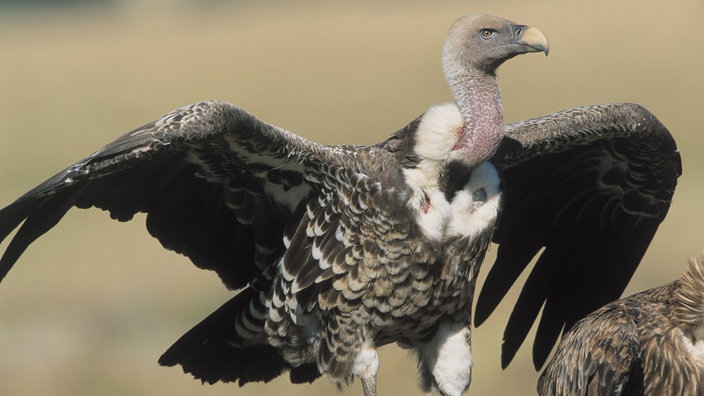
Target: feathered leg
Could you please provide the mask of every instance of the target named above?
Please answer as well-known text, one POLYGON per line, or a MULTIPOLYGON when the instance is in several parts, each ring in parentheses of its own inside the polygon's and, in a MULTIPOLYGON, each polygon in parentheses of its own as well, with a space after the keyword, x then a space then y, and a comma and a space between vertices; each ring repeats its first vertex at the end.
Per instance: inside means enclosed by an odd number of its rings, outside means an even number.
POLYGON ((437 332, 429 342, 419 347, 421 375, 423 379, 422 386, 426 392, 435 387, 443 396, 460 396, 469 386, 471 379, 472 355, 471 356, 470 330, 468 325, 461 323, 445 322, 440 325, 437 332))
POLYGON ((376 351, 372 346, 367 346, 359 352, 354 361, 353 372, 356 376, 359 376, 362 384, 364 396, 376 396, 376 383, 379 364, 378 356, 376 351))

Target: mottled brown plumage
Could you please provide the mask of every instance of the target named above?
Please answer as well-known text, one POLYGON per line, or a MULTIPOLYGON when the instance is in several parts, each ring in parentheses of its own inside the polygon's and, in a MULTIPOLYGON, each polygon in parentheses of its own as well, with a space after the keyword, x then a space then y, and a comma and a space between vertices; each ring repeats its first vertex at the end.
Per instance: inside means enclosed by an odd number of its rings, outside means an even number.
POLYGON ((564 337, 539 381, 538 390, 539 395, 627 395, 692 396, 704 394, 704 261, 700 258, 690 260, 690 268, 681 279, 663 286, 651 289, 611 303, 596 311, 577 323, 564 337))

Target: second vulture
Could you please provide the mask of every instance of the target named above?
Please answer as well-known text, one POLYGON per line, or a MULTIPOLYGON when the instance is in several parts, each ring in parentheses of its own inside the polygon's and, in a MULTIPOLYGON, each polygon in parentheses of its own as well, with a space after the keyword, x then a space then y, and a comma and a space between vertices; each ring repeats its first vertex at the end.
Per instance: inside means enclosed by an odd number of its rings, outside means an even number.
POLYGON ((565 334, 539 381, 538 392, 541 396, 591 396, 608 395, 631 396, 641 395, 664 396, 695 396, 704 395, 704 258, 691 259, 689 270, 679 279, 666 285, 647 290, 608 304, 581 320, 565 334))
POLYGON ((610 104, 576 108, 506 126, 495 71, 504 61, 522 53, 548 51, 548 40, 539 30, 491 16, 473 15, 460 18, 450 28, 443 50, 443 67, 456 102, 435 106, 388 139, 374 146, 319 145, 259 120, 236 106, 216 101, 201 102, 174 111, 127 134, 47 180, 0 211, 0 241, 18 228, 0 261, 0 280, 32 242, 57 224, 70 207, 105 209, 116 220, 128 221, 138 212, 147 212, 147 228, 166 248, 188 256, 198 267, 216 271, 226 286, 239 291, 232 299, 178 340, 161 358, 160 364, 177 365, 203 381, 267 381, 289 370, 292 382, 312 381, 323 374, 340 383, 360 376, 366 396, 376 394, 377 346, 400 342, 417 351, 423 388, 437 388, 443 395, 460 395, 470 384, 472 360, 470 344, 471 307, 477 273, 491 239, 499 244, 498 256, 479 297, 476 320, 482 323, 533 257, 540 254, 511 315, 505 334, 504 363, 509 362, 544 306, 534 349, 536 362, 541 365, 562 331, 599 306, 619 297, 668 209, 681 165, 673 137, 651 113, 635 104, 610 104))

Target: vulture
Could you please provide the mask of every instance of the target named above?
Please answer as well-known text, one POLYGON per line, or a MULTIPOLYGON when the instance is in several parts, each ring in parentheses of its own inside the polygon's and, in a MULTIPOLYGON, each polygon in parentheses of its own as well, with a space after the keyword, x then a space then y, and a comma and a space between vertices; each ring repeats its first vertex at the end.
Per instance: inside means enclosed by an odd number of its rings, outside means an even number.
POLYGON ((0 241, 17 229, 0 260, 0 280, 32 242, 57 224, 68 209, 96 207, 108 211, 113 219, 126 222, 139 212, 146 213, 146 228, 165 248, 187 256, 198 267, 215 271, 227 287, 237 291, 235 296, 176 341, 158 360, 164 366, 178 365, 205 383, 267 381, 287 372, 293 383, 310 382, 324 374, 339 385, 360 377, 365 396, 376 395, 377 347, 396 342, 417 352, 422 388, 460 396, 470 385, 472 305, 477 274, 491 240, 499 243, 498 256, 476 306, 479 323, 487 317, 531 258, 540 253, 507 326, 504 355, 514 354, 544 304, 536 345, 540 357, 552 348, 563 329, 620 295, 668 209, 681 166, 673 137, 651 113, 636 104, 611 104, 577 108, 507 126, 503 124, 502 103, 496 79, 497 67, 519 54, 549 51, 548 40, 540 30, 488 15, 466 15, 449 28, 441 60, 455 103, 436 105, 376 146, 320 145, 262 121, 232 104, 210 100, 180 108, 123 136, 42 183, 0 211, 0 241))
POLYGON ((691 259, 688 271, 679 279, 666 285, 647 290, 608 304, 581 320, 563 336, 556 351, 539 380, 538 391, 540 395, 624 395, 693 396, 704 395, 704 258, 691 259))

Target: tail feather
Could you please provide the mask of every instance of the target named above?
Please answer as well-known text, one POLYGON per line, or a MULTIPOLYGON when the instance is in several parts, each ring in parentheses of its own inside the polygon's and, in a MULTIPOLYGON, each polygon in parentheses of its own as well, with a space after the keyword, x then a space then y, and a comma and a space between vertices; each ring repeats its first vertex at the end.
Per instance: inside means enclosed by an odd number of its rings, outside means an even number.
POLYGON ((231 340, 240 338, 235 329, 236 319, 249 308, 250 301, 254 298, 256 293, 252 288, 248 287, 211 314, 176 341, 159 359, 159 364, 166 366, 181 365, 184 371, 205 382, 212 384, 219 381, 226 382, 237 382, 241 386, 249 382, 262 381, 267 382, 291 369, 291 379, 293 383, 311 382, 320 375, 314 365, 306 365, 294 368, 284 361, 279 352, 268 344, 258 344, 237 348, 231 340))

